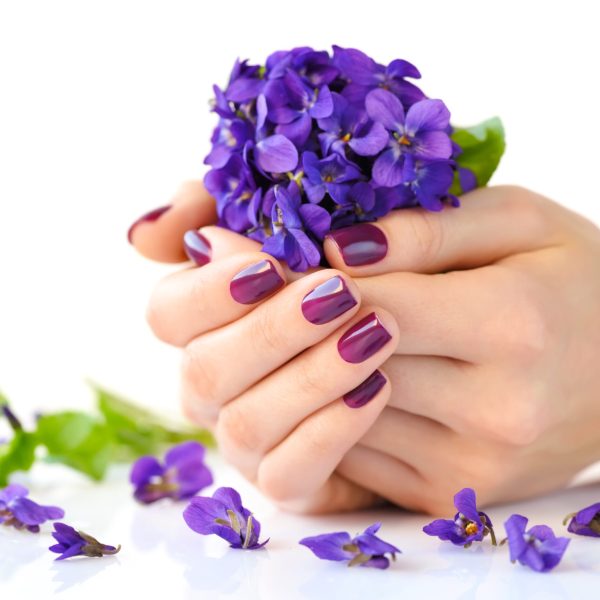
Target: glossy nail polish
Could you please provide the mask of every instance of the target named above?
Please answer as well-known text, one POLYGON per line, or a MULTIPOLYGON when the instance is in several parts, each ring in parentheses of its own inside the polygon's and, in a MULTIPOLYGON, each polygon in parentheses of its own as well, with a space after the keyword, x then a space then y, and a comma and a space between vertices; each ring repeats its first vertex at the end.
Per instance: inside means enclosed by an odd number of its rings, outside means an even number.
POLYGON ((384 346, 392 337, 382 324, 377 315, 373 312, 366 316, 345 332, 338 342, 338 350, 342 358, 346 361, 352 363, 358 363, 366 360, 384 346))
POLYGON ((132 243, 132 237, 134 229, 140 224, 146 222, 152 222, 157 220, 166 212, 171 208, 171 205, 167 205, 155 209, 145 214, 136 220, 130 227, 127 233, 128 242, 132 243))
POLYGON ((330 238, 338 247, 344 263, 348 266, 359 266, 372 264, 381 260, 386 256, 388 248, 387 240, 383 231, 377 226, 368 223, 364 223, 340 229, 331 231, 327 234, 326 238, 330 238))
POLYGON ((211 257, 211 246, 209 240, 198 231, 196 230, 189 230, 184 234, 183 239, 184 250, 189 259, 199 266, 203 266, 209 262, 211 257))
POLYGON ((377 395, 377 394, 384 386, 386 382, 386 378, 376 369, 368 378, 355 388, 344 395, 343 400, 348 407, 353 408, 358 408, 366 404, 377 395))
POLYGON ((279 288, 283 286, 284 282, 273 265, 269 260, 264 260, 248 266, 235 275, 232 279, 230 285, 230 292, 234 300, 242 304, 252 304, 261 300, 266 297, 279 288))
POLYGON ((339 276, 335 276, 317 286, 303 298, 301 305, 301 309, 304 316, 308 321, 314 324, 323 324, 331 321, 353 307, 356 306, 357 302, 348 288, 343 278, 339 276))

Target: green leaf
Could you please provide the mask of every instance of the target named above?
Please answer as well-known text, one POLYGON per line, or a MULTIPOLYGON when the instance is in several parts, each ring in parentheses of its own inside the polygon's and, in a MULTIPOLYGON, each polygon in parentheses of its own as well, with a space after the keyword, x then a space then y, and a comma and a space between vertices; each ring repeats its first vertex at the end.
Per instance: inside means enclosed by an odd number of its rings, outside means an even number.
MULTIPOLYGON (((458 165, 469 169, 474 172, 479 187, 485 186, 495 171, 505 150, 505 138, 504 129, 500 118, 494 117, 475 126, 464 128, 455 127, 451 137, 461 148, 462 152, 457 159, 458 165)), ((460 184, 456 175, 453 186, 450 192, 456 194, 461 194, 460 184)))
POLYGON ((112 434, 106 424, 97 418, 81 412, 67 411, 58 413, 43 415, 38 421, 36 432, 39 442, 48 449, 48 460, 52 462, 59 462, 78 470, 95 480, 101 480, 105 474, 113 452, 112 434))
POLYGON ((26 471, 30 469, 35 459, 35 451, 37 444, 36 435, 20 430, 15 432, 10 442, 0 445, 0 487, 4 487, 8 482, 8 476, 13 472, 21 470, 26 471))
POLYGON ((214 439, 208 431, 179 425, 174 423, 169 423, 165 417, 156 415, 150 411, 134 404, 127 400, 97 385, 92 383, 93 388, 96 394, 98 409, 103 416, 117 446, 114 458, 118 460, 130 460, 145 454, 157 454, 167 445, 175 444, 188 440, 196 440, 207 446, 214 447, 214 439))

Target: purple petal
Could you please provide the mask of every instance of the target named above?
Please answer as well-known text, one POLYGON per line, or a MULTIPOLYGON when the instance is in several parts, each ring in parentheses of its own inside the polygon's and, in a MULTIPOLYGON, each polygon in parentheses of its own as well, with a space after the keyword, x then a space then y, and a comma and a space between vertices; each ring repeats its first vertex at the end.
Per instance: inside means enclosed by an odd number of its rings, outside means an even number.
POLYGON ((399 59, 394 60, 387 66, 386 73, 390 78, 401 78, 408 77, 417 79, 421 78, 421 75, 417 68, 411 63, 405 60, 399 59))
POLYGON ((0 502, 7 504, 17 498, 26 497, 29 492, 27 488, 19 484, 12 483, 8 485, 0 491, 0 502))
POLYGON ((194 531, 204 535, 215 534, 232 544, 240 544, 240 536, 230 527, 217 523, 215 519, 229 520, 226 511, 229 506, 218 499, 205 497, 193 497, 183 513, 183 517, 188 526, 194 531))
MULTIPOLYGON (((276 201, 276 205, 280 210, 282 214, 283 222, 286 228, 302 228, 302 222, 298 213, 300 198, 295 195, 289 193, 286 189, 279 185, 274 188, 274 190, 276 201)), ((273 221, 275 221, 277 217, 273 216, 273 221)))
POLYGON ((411 106, 406 115, 405 125, 405 129, 408 135, 414 136, 417 132, 439 130, 445 130, 449 127, 450 113, 442 100, 426 99, 415 103, 411 106))
MULTIPOLYGON (((310 267, 314 267, 319 264, 321 257, 319 250, 313 241, 307 236, 305 232, 299 229, 292 229, 290 232, 299 247, 306 262, 310 267)), ((295 270, 295 260, 294 263, 289 265, 292 270, 295 270)))
POLYGON ((309 110, 310 116, 316 119, 320 119, 328 117, 332 114, 334 107, 333 98, 328 86, 324 86, 319 89, 316 101, 313 106, 309 110))
POLYGON ((466 193, 472 190, 477 188, 478 185, 475 173, 471 170, 467 168, 462 167, 458 167, 458 171, 459 181, 461 188, 462 193, 466 193))
MULTIPOLYGON (((54 560, 58 561, 63 560, 82 554, 82 549, 86 542, 82 541, 69 547, 58 557, 54 560)), ((61 551, 57 548, 57 544, 48 548, 54 552, 61 551)))
POLYGON ((327 190, 325 185, 322 183, 315 184, 311 183, 310 179, 304 179, 304 190, 308 198, 311 203, 317 203, 321 201, 324 197, 327 190))
POLYGON ((387 144, 390 139, 390 135, 382 124, 378 122, 374 122, 371 128, 364 136, 351 138, 348 144, 359 156, 373 156, 380 152, 387 144))
POLYGON ((39 505, 28 498, 21 497, 14 500, 11 504, 11 511, 16 519, 25 525, 38 525, 44 522, 50 518, 63 518, 64 512, 59 507, 46 507, 39 505), (50 514, 58 515, 55 517, 48 516, 47 509, 50 509, 50 514))
POLYGON ((52 536, 61 544, 68 546, 84 541, 74 528, 64 523, 54 523, 54 528, 56 530, 52 532, 52 536))
POLYGON ((399 99, 389 91, 381 89, 377 89, 368 93, 365 102, 366 109, 369 116, 373 121, 379 122, 387 129, 391 131, 399 131, 404 124, 405 116, 403 107, 399 99))
POLYGON ((256 98, 260 93, 266 82, 262 79, 241 77, 230 84, 225 93, 227 100, 242 103, 256 98))
POLYGON ((447 159, 451 156, 452 148, 449 136, 444 131, 425 131, 418 136, 415 140, 414 153, 416 158, 427 160, 436 160, 447 159))
POLYGON ((395 148, 390 148, 381 154, 376 160, 373 166, 372 175, 374 181, 379 185, 383 187, 393 187, 399 185, 403 180, 403 157, 399 150, 395 148))
POLYGON ((558 565, 562 558, 570 542, 569 538, 561 537, 554 537, 544 542, 543 542, 540 548, 544 564, 544 571, 549 571, 558 565))
POLYGON ((504 524, 507 535, 510 553, 510 560, 514 562, 521 557, 529 546, 524 537, 524 535, 528 521, 526 517, 514 513, 504 524))
MULTIPOLYGON (((543 572, 545 569, 545 563, 543 558, 541 554, 537 548, 531 545, 527 544, 522 553, 519 555, 518 560, 520 563, 529 567, 533 570, 539 572, 543 572)), ((511 561, 512 559, 512 553, 511 555, 511 561)))
POLYGON ((213 483, 213 478, 212 473, 208 467, 201 461, 191 460, 189 462, 179 465, 176 478, 179 488, 177 495, 177 499, 187 499, 213 483))
POLYGON ((354 557, 352 553, 342 549, 343 546, 352 542, 350 535, 346 532, 336 532, 304 538, 298 542, 310 549, 317 557, 325 560, 340 561, 350 560, 354 557))
POLYGON ((171 448, 165 455, 165 465, 168 467, 176 466, 180 463, 192 460, 200 462, 204 461, 205 451, 205 447, 197 441, 190 440, 179 444, 171 448))
POLYGON ((261 249, 264 252, 269 254, 274 257, 282 260, 285 259, 284 244, 286 235, 283 231, 278 233, 267 238, 264 243, 261 249))
POLYGON ((219 169, 225 166, 229 159, 231 155, 231 148, 222 144, 218 144, 213 146, 210 152, 204 160, 204 164, 207 164, 216 169, 219 169))
POLYGON ((369 212, 373 209, 375 202, 375 192, 371 185, 365 182, 361 182, 354 184, 350 190, 350 198, 359 205, 364 212, 369 212))
POLYGON ((475 491, 471 488, 464 488, 454 496, 454 504, 457 510, 469 520, 479 524, 480 518, 476 503, 476 496, 475 491))
POLYGON ((360 567, 367 567, 381 569, 386 569, 389 567, 390 563, 389 559, 383 556, 375 556, 366 562, 361 564, 360 567))
MULTIPOLYGON (((296 145, 299 146, 303 146, 311 133, 312 125, 312 120, 308 113, 302 112, 298 118, 290 123, 280 124, 276 127, 276 133, 284 136, 296 145)), ((287 170, 292 170, 295 166, 287 170)))
POLYGON ((354 538, 354 542, 358 545, 362 553, 373 555, 382 555, 386 553, 400 553, 401 551, 395 546, 385 541, 374 535, 364 533, 354 538))
POLYGON ((298 165, 298 153, 293 143, 283 135, 275 134, 259 142, 256 146, 255 151, 257 162, 261 168, 265 171, 273 173, 282 173, 293 170, 298 165))
POLYGON ((465 537, 459 534, 457 525, 453 520, 443 519, 438 519, 423 527, 423 532, 431 536, 435 536, 444 541, 449 541, 457 545, 465 545, 465 537))
POLYGON ((164 468, 154 456, 141 456, 133 465, 130 474, 130 482, 136 486, 142 485, 148 482, 152 478, 162 476, 164 472, 164 468))
POLYGON ((376 74, 384 69, 375 62, 375 61, 359 50, 350 48, 346 49, 334 45, 333 64, 340 70, 341 75, 361 85, 371 85, 377 83, 377 79, 376 74))
POLYGON ((324 235, 331 229, 331 214, 324 208, 315 204, 308 204, 304 203, 299 207, 299 211, 306 228, 314 234, 318 239, 323 239, 324 235))

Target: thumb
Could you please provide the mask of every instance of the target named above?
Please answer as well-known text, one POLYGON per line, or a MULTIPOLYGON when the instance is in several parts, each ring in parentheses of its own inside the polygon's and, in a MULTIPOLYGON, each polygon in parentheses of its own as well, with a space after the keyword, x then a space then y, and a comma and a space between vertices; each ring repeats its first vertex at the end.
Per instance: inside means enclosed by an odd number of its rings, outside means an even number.
POLYGON ((215 223, 217 219, 215 201, 206 190, 201 181, 195 180, 183 184, 173 198, 171 204, 155 209, 136 220, 130 227, 128 231, 128 240, 141 255, 153 260, 170 263, 185 261, 187 257, 184 250, 183 239, 184 233, 188 230, 215 223))

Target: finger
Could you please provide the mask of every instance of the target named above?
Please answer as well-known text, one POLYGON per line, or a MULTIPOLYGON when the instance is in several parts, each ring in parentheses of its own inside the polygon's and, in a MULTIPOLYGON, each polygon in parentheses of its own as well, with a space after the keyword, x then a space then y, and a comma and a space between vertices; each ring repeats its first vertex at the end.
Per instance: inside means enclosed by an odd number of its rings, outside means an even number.
POLYGON ((452 441, 457 435, 451 430, 437 421, 401 410, 388 405, 377 420, 361 439, 359 443, 363 446, 408 462, 421 473, 431 472, 444 454, 439 449, 452 447, 452 441))
POLYGON ((420 208, 395 210, 375 223, 360 224, 330 232, 326 237, 324 245, 325 254, 330 265, 357 277, 395 271, 431 273, 476 267, 492 263, 513 254, 553 245, 559 241, 560 231, 557 205, 542 197, 516 187, 502 186, 475 190, 461 198, 461 208, 447 208, 437 214, 420 208))
MULTIPOLYGON (((427 275, 411 273, 393 273, 355 279, 365 303, 377 303, 393 314, 401 332, 396 353, 402 354, 451 357, 467 362, 480 363, 496 359, 508 351, 514 351, 514 344, 509 343, 506 325, 508 318, 515 319, 514 324, 526 321, 526 309, 521 316, 518 311, 525 308, 524 296, 527 292, 520 278, 507 269, 497 266, 492 266, 474 270, 436 275, 427 275)), ((513 331, 512 335, 517 342, 518 332, 513 331)), ((523 327, 532 327, 524 322, 523 327)))
POLYGON ((256 479, 258 487, 269 496, 277 501, 287 502, 312 495, 324 485, 346 453, 365 433, 375 421, 385 406, 390 392, 390 386, 386 383, 372 399, 359 410, 352 410, 341 399, 321 409, 300 423, 291 434, 265 456, 259 465, 256 479))
POLYGON ((345 511, 354 511, 372 507, 381 503, 382 499, 373 492, 347 480, 337 473, 333 473, 322 487, 309 496, 287 501, 276 501, 277 505, 286 511, 307 514, 330 514, 345 511))
POLYGON ((338 474, 360 486, 370 490, 379 496, 397 505, 410 510, 420 511, 429 509, 425 504, 424 499, 428 486, 427 482, 416 469, 407 462, 358 444, 351 448, 341 460, 336 470, 338 474))
POLYGON ((156 336, 167 343, 182 347, 201 334, 235 321, 253 310, 255 306, 282 288, 285 283, 285 275, 280 263, 269 255, 259 252, 241 252, 229 257, 209 263, 200 269, 190 268, 170 275, 161 280, 152 293, 147 311, 147 319, 156 336))
MULTIPOLYGON (((187 402, 197 406, 196 411, 214 414, 224 405, 301 352, 326 338, 359 311, 360 296, 352 281, 335 271, 325 270, 290 284, 276 295, 236 322, 200 336, 187 345, 184 355, 183 378, 186 382, 187 402), (235 372, 231 368, 231 360, 235 351, 235 372)), ((375 346, 365 349, 361 344, 363 340, 385 344, 393 338, 384 325, 375 315, 369 322, 372 327, 359 340, 354 338, 344 346, 343 352, 363 352, 365 358, 378 350, 375 346)))
POLYGON ((189 229, 193 229, 216 222, 216 209, 214 200, 206 190, 201 181, 189 181, 183 185, 173 198, 172 203, 154 210, 137 219, 130 227, 128 233, 128 238, 131 244, 145 257, 162 262, 168 263, 185 261, 187 257, 184 251, 183 240, 184 233, 189 229))
POLYGON ((387 314, 379 309, 367 307, 360 311, 351 323, 347 323, 324 340, 296 357, 233 400, 222 407, 219 413, 216 430, 220 449, 224 456, 251 479, 264 455, 286 439, 298 425, 311 415, 341 398, 348 409, 359 409, 374 398, 386 384, 386 379, 377 369, 391 354, 397 334, 397 330, 387 314), (373 314, 377 314, 390 336, 389 341, 380 346, 359 362, 351 363, 341 357, 338 343, 344 334, 373 314))

